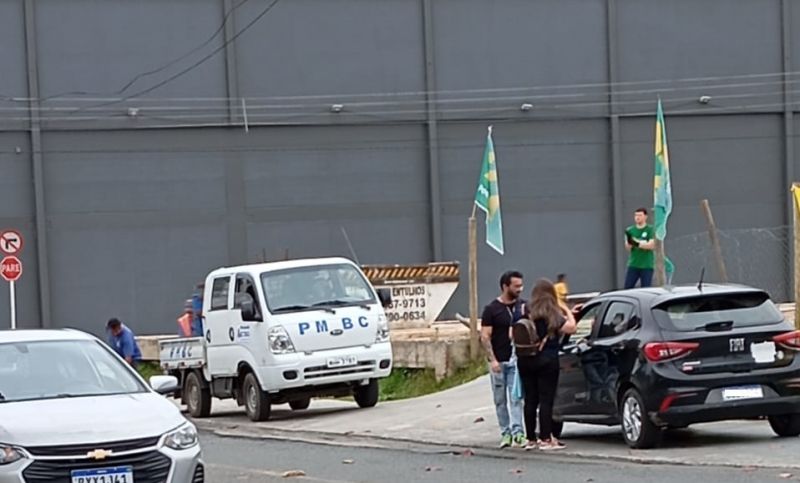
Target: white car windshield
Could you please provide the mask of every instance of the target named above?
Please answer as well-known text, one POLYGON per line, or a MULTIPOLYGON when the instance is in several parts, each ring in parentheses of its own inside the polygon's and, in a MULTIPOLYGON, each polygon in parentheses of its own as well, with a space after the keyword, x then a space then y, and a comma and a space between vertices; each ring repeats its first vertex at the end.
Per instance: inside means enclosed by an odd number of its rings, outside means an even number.
POLYGON ((82 397, 147 392, 146 388, 119 359, 97 341, 53 341, 6 343, 0 344, 0 404, 17 401, 74 397, 82 397))
POLYGON ((356 268, 347 264, 305 267, 268 272, 261 275, 267 305, 271 313, 276 313, 313 308, 371 304, 376 302, 370 285, 356 268))

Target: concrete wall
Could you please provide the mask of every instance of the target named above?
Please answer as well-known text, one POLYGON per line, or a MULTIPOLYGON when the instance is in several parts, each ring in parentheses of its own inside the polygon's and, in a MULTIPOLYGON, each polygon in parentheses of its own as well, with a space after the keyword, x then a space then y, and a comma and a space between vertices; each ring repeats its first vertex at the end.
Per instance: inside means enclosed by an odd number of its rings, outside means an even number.
MULTIPOLYGON (((479 259, 481 301, 493 296, 499 272, 518 267, 530 278, 568 272, 573 291, 610 289, 619 285, 625 261, 621 234, 635 208, 651 204, 654 100, 660 95, 666 108, 675 204, 667 247, 678 265, 677 281, 695 280, 706 258, 692 256, 705 239, 684 237, 706 229, 697 203, 708 197, 722 229, 769 228, 788 225, 788 188, 797 168, 795 112, 800 9, 789 0, 381 0, 283 0, 258 19, 271 2, 226 0, 0 0, 0 226, 20 228, 25 236, 25 273, 18 289, 21 326, 71 326, 98 332, 108 316, 119 316, 141 333, 168 333, 193 285, 209 270, 221 265, 292 256, 350 255, 343 229, 362 263, 412 263, 466 259, 466 230, 488 125, 494 125, 507 251, 503 258, 481 243, 479 259), (702 94, 713 98, 707 105, 697 101, 702 94)), ((756 268, 736 274, 736 281, 767 284, 777 298, 789 296, 788 244, 785 240, 764 251, 756 268)), ((466 278, 444 315, 466 311, 466 278)), ((8 298, 0 295, 0 327, 8 324, 8 298)))

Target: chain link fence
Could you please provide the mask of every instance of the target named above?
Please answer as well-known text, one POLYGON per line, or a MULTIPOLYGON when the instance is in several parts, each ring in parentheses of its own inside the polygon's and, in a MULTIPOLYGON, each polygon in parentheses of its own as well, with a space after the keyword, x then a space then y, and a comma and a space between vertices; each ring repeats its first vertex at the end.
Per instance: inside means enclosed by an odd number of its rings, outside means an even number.
MULTIPOLYGON (((746 284, 766 290, 776 302, 783 302, 792 300, 792 250, 793 240, 791 227, 782 226, 771 228, 760 228, 725 230, 718 230, 722 255, 725 264, 729 282, 746 284)), ((708 231, 699 233, 672 238, 668 237, 665 243, 666 254, 674 262, 675 270, 672 279, 672 284, 697 283, 705 266, 705 282, 718 282, 722 279, 716 264, 708 231)))

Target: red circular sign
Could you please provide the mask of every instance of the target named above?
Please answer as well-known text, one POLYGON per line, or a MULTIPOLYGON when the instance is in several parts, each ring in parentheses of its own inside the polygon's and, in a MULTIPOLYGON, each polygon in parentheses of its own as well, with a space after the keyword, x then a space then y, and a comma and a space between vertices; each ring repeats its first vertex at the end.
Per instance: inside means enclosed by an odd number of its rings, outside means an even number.
POLYGON ((16 256, 7 256, 0 261, 0 274, 6 281, 10 282, 18 280, 22 274, 22 263, 16 256))

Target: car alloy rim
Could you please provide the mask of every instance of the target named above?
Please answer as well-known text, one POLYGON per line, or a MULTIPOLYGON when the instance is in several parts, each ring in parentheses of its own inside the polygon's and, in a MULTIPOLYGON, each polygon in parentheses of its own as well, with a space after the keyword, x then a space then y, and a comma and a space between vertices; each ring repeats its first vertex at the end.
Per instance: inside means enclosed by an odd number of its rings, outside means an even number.
POLYGON ((630 396, 625 401, 623 408, 623 429, 627 439, 630 441, 637 441, 641 433, 642 419, 641 407, 636 397, 630 396))
POLYGON ((247 392, 248 400, 248 406, 252 412, 255 412, 257 403, 257 394, 255 386, 250 385, 248 389, 248 394, 247 392))

